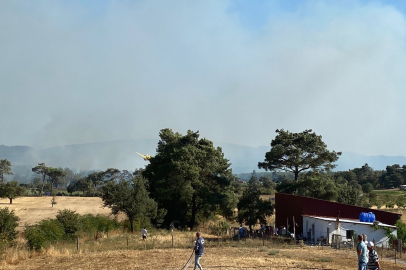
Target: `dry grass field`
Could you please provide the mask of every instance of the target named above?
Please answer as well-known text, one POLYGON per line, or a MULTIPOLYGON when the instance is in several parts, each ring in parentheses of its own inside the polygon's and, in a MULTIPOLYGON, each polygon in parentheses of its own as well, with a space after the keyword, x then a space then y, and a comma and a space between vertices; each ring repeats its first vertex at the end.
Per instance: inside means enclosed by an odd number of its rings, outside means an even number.
POLYGON ((60 196, 56 197, 57 204, 52 207, 51 202, 52 197, 24 197, 13 200, 13 204, 10 205, 8 199, 0 199, 0 206, 2 208, 7 207, 15 211, 16 215, 20 218, 20 230, 24 225, 26 223, 33 224, 43 219, 54 218, 59 210, 67 209, 74 210, 80 214, 89 214, 87 213, 109 215, 111 210, 107 208, 102 208, 102 202, 101 198, 95 197, 68 197, 60 196))
MULTIPOLYGON (((214 269, 231 270, 242 269, 246 270, 265 269, 357 269, 357 258, 354 251, 341 251, 329 249, 320 250, 316 247, 291 248, 281 249, 263 247, 259 248, 212 247, 206 249, 204 256, 200 261, 204 269, 214 269)), ((0 266, 0 269, 18 270, 51 269, 89 269, 109 269, 168 270, 181 269, 192 253, 190 249, 166 249, 144 250, 125 250, 87 253, 66 252, 56 252, 52 249, 43 254, 38 254, 32 258, 24 260, 20 260, 14 264, 4 264, 0 266)), ((406 265, 396 264, 390 261, 382 261, 383 269, 388 270, 396 270, 405 269, 406 265)), ((193 269, 193 263, 191 263, 188 269, 193 269)))

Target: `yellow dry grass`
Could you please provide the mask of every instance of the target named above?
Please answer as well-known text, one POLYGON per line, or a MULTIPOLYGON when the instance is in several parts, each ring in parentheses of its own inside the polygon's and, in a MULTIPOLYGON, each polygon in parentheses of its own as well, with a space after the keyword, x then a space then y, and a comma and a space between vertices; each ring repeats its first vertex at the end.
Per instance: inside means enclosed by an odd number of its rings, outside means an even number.
POLYGON ((6 207, 15 210, 16 215, 21 218, 19 224, 20 226, 20 230, 25 223, 33 224, 43 219, 54 218, 59 210, 67 209, 74 210, 80 214, 97 214, 110 215, 110 209, 106 208, 102 208, 102 202, 101 198, 95 197, 67 197, 61 196, 56 197, 57 204, 52 207, 51 202, 52 197, 46 196, 48 197, 24 197, 13 200, 13 204, 10 205, 8 199, 0 199, 0 206, 2 208, 6 207))
MULTIPOLYGON (((214 247, 206 249, 205 253, 201 260, 202 266, 206 269, 217 269, 228 270, 243 269, 247 270, 262 269, 357 269, 357 258, 354 251, 344 251, 328 249, 320 250, 316 247, 310 247, 283 249, 267 248, 251 248, 214 247)), ((165 270, 181 269, 191 254, 191 249, 167 249, 145 250, 125 250, 87 253, 77 252, 70 252, 66 250, 63 252, 57 252, 51 249, 42 254, 37 254, 30 258, 24 260, 20 260, 14 264, 4 264, 0 266, 0 269, 10 270, 59 269, 115 269, 122 270, 126 269, 165 270)), ((405 269, 405 265, 397 264, 387 261, 382 261, 383 269, 390 270, 405 269)), ((192 266, 187 269, 193 269, 192 266)))

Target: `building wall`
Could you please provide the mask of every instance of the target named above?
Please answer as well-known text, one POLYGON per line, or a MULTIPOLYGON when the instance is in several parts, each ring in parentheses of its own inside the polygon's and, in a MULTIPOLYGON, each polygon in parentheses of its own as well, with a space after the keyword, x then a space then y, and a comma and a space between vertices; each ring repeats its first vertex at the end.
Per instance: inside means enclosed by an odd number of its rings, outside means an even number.
MULTIPOLYGON (((336 222, 330 222, 305 216, 303 219, 304 228, 303 226, 303 235, 307 236, 306 225, 310 229, 314 224, 314 232, 312 232, 312 241, 317 242, 315 241, 323 235, 327 239, 327 235, 328 227, 330 232, 328 236, 329 240, 328 243, 331 243, 333 234, 337 234, 341 235, 343 241, 347 241, 346 236, 346 230, 354 230, 358 235, 363 234, 367 234, 367 240, 371 241, 375 240, 376 245, 380 246, 384 245, 385 248, 388 244, 389 238, 385 235, 385 231, 382 229, 375 230, 371 225, 367 224, 348 223, 340 222, 339 230, 335 230, 336 226, 336 222)), ((396 230, 392 233, 396 236, 396 230)))

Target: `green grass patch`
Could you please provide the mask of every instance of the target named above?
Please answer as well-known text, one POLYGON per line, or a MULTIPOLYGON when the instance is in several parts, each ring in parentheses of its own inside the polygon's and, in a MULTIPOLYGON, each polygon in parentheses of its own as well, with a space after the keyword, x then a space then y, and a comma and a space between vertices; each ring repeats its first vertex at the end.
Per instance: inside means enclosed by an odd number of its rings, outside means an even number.
POLYGON ((318 262, 332 262, 333 260, 331 258, 327 257, 322 257, 324 258, 320 258, 319 257, 318 262))
POLYGON ((405 191, 401 191, 398 189, 388 189, 384 190, 374 190, 373 192, 377 194, 379 196, 383 196, 387 195, 392 196, 396 196, 405 195, 406 193, 405 191))
POLYGON ((273 256, 274 256, 279 254, 279 250, 272 250, 268 252, 268 255, 273 256))

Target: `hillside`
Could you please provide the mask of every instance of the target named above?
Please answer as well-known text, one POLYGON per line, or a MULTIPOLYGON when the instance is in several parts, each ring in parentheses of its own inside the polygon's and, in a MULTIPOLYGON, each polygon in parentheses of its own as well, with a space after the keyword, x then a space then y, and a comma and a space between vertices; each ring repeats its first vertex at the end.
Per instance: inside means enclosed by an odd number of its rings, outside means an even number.
MULTIPOLYGON (((13 163, 13 173, 22 176, 31 175, 31 168, 39 162, 45 162, 48 166, 57 167, 66 167, 73 168, 77 170, 99 170, 114 167, 114 168, 131 170, 144 167, 147 163, 135 153, 137 152, 154 155, 157 145, 157 140, 153 139, 141 139, 137 140, 115 141, 62 146, 43 149, 37 149, 25 146, 8 146, 0 145, 0 159, 7 158, 13 163)), ((258 162, 263 160, 265 153, 271 148, 268 146, 252 147, 239 145, 230 143, 215 143, 216 146, 222 147, 225 157, 229 159, 232 165, 233 172, 237 174, 242 173, 248 173, 254 170, 261 172, 257 167, 258 162)), ((338 161, 336 170, 346 170, 361 166, 367 163, 373 168, 377 170, 384 170, 387 165, 399 164, 402 165, 406 164, 406 157, 402 156, 369 156, 348 152, 344 152, 338 161)))

